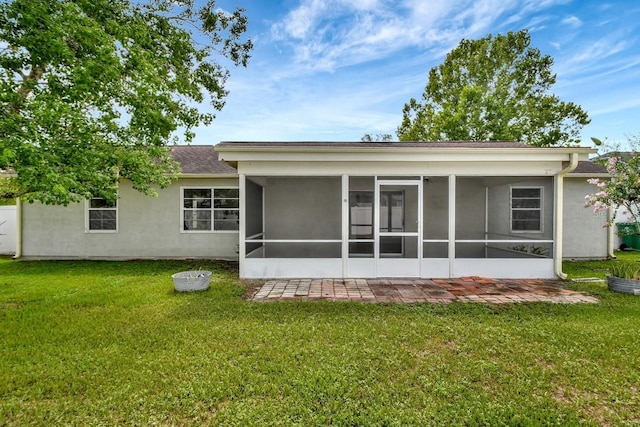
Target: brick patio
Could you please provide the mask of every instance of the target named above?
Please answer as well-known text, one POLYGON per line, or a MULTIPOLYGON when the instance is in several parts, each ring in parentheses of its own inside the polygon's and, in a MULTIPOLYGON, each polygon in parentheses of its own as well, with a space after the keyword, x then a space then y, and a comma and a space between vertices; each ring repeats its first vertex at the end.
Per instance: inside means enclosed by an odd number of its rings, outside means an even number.
POLYGON ((280 279, 268 280, 259 286, 250 299, 257 302, 292 300, 315 300, 352 301, 378 303, 436 303, 471 302, 496 304, 530 302, 546 302, 570 304, 575 303, 598 303, 598 298, 566 289, 563 282, 554 280, 523 279, 491 279, 480 277, 465 277, 456 279, 280 279))

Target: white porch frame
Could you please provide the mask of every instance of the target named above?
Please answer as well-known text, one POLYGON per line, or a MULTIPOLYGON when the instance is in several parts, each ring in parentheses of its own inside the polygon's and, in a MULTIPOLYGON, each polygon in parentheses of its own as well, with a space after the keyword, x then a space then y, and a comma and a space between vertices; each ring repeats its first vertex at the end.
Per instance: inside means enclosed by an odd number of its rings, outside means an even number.
MULTIPOLYGON (((372 258, 349 257, 349 195, 349 175, 341 175, 341 239, 264 239, 265 231, 246 237, 246 200, 243 190, 246 186, 246 174, 240 174, 240 277, 245 278, 298 278, 302 277, 331 278, 417 277, 426 278, 450 278, 468 276, 506 277, 515 278, 554 278, 554 258, 525 259, 509 258, 456 258, 456 243, 501 243, 522 244, 531 243, 532 239, 489 239, 485 233, 485 239, 456 239, 456 180, 458 176, 454 174, 448 175, 448 239, 425 239, 423 223, 424 198, 423 185, 424 179, 433 175, 420 176, 415 179, 390 179, 387 174, 383 180, 374 174, 374 200, 373 204, 374 254, 372 258), (417 232, 403 232, 383 233, 383 235, 417 237, 417 258, 381 258, 379 245, 381 236, 378 221, 381 188, 388 185, 403 186, 416 186, 418 195, 417 232), (340 243, 341 258, 261 258, 247 257, 246 244, 259 242, 263 244, 274 243, 340 243), (424 243, 447 243, 448 258, 423 258, 423 247, 424 243)), ((532 240, 538 243, 551 243, 555 246, 555 240, 532 240)), ((262 192, 263 202, 263 228, 265 223, 264 212, 264 187, 262 192)))
MULTIPOLYGON (((241 197, 239 257, 241 277, 252 278, 281 277, 376 277, 379 258, 349 258, 349 183, 351 177, 382 177, 393 181, 395 177, 448 177, 448 222, 446 238, 424 239, 424 224, 420 223, 419 232, 420 252, 419 275, 423 277, 456 277, 468 275, 482 275, 490 277, 526 277, 549 278, 561 276, 562 246, 562 177, 576 166, 578 161, 587 161, 594 150, 587 147, 533 147, 511 142, 461 143, 452 142, 372 143, 292 142, 286 143, 242 142, 222 142, 215 147, 220 159, 238 169, 241 197), (534 240, 538 243, 553 244, 552 258, 457 258, 457 245, 468 243, 486 244, 504 242, 490 239, 487 233, 479 240, 456 240, 456 180, 461 177, 547 177, 555 180, 553 221, 554 235, 548 240, 534 240), (295 242, 340 245, 335 258, 260 258, 260 249, 246 253, 247 244, 276 242, 268 239, 264 232, 246 236, 246 177, 334 177, 340 179, 341 227, 336 240, 299 240, 295 242), (424 245, 430 243, 447 245, 447 258, 424 258, 424 245)), ((531 239, 523 239, 506 241, 506 243, 530 243, 531 239)), ((424 200, 420 204, 424 210, 424 200)))
MULTIPOLYGON (((419 175, 418 179, 405 180, 385 179, 379 179, 378 176, 374 176, 374 182, 375 188, 373 210, 374 214, 373 218, 374 244, 375 276, 392 277, 421 277, 422 263, 422 226, 423 204, 423 177, 419 175), (387 232, 381 233, 379 224, 380 206, 381 199, 380 196, 381 188, 385 186, 407 186, 416 187, 418 201, 417 202, 417 230, 414 232, 387 232), (415 237, 416 241, 416 258, 384 258, 380 256, 380 246, 382 237, 415 237)), ((403 207, 403 215, 408 214, 403 207)))

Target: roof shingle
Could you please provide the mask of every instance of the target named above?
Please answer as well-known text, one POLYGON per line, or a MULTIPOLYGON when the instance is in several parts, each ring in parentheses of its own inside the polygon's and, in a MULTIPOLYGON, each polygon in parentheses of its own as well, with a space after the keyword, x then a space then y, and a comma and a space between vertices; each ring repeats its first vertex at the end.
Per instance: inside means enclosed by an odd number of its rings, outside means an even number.
POLYGON ((211 145, 189 145, 187 146, 175 146, 171 147, 171 154, 174 160, 181 164, 182 174, 236 174, 237 170, 223 162, 219 161, 218 154, 211 145))
POLYGON ((602 165, 591 161, 580 161, 575 169, 570 173, 577 174, 607 174, 608 172, 606 168, 602 165))

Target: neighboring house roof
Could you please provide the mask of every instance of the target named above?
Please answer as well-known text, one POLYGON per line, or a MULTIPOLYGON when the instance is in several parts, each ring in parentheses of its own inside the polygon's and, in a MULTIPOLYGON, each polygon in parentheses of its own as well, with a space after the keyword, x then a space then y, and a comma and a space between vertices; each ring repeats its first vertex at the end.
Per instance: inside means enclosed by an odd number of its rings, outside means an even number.
POLYGON ((598 156, 593 159, 596 160, 600 160, 605 161, 612 157, 616 157, 626 161, 628 160, 636 154, 635 152, 627 151, 611 151, 598 156))
POLYGON ((602 175, 600 174, 608 175, 607 169, 601 164, 596 163, 591 161, 579 161, 576 169, 571 172, 571 174, 589 174, 602 175))
POLYGON ((206 175, 213 174, 217 175, 224 174, 236 174, 237 170, 218 159, 218 154, 211 145, 189 145, 185 146, 175 146, 171 147, 171 154, 174 160, 181 164, 181 171, 183 175, 188 175, 192 174, 199 175, 206 175))

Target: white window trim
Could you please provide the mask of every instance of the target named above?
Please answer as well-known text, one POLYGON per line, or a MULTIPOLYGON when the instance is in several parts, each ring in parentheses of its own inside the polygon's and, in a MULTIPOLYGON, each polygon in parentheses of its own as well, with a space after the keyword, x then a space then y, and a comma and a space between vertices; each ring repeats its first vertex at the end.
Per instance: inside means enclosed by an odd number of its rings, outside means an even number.
POLYGON ((94 230, 90 229, 90 225, 89 214, 90 210, 99 210, 95 208, 90 208, 90 203, 91 199, 85 199, 85 210, 84 208, 85 216, 85 233, 98 234, 111 234, 118 233, 119 227, 119 199, 116 199, 115 208, 105 208, 108 209, 115 209, 116 215, 116 228, 113 230, 94 230))
MULTIPOLYGON (((509 191, 509 229, 511 233, 518 234, 540 234, 544 233, 544 186, 511 185, 510 184, 509 191), (512 214, 514 209, 512 205, 513 203, 513 197, 512 195, 514 187, 516 189, 540 189, 540 208, 538 208, 540 212, 540 230, 513 230, 513 216, 512 214)), ((529 208, 525 210, 533 210, 536 208, 529 208)), ((524 210, 526 209, 516 208, 518 210, 524 210)))
MULTIPOLYGON (((214 215, 215 209, 213 206, 214 190, 229 189, 237 189, 239 192, 239 186, 180 186, 180 205, 179 228, 180 233, 187 234, 238 234, 240 230, 184 230, 184 189, 210 189, 212 192, 212 202, 211 213, 212 211, 211 223, 213 229, 214 223, 214 215)), ((240 193, 239 198, 243 196, 240 193)), ((231 210, 236 208, 226 209, 231 210)), ((238 206, 238 213, 240 209, 238 206)))

